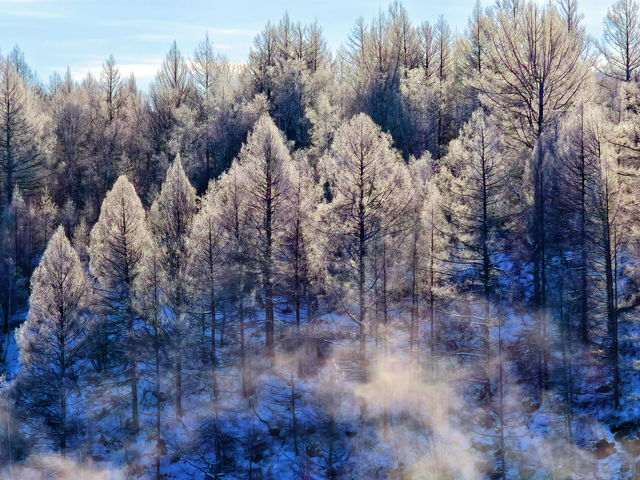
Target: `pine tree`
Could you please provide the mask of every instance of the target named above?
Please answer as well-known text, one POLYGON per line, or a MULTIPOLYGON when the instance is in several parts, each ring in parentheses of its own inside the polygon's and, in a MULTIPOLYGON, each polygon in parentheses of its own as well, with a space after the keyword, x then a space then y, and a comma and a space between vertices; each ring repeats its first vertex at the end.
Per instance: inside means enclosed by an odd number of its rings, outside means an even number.
POLYGON ((24 407, 35 416, 34 420, 51 429, 49 433, 55 441, 61 455, 65 455, 72 430, 72 417, 77 415, 75 406, 70 403, 74 383, 77 377, 81 350, 86 333, 87 313, 90 295, 88 280, 78 256, 65 235, 62 227, 58 227, 48 244, 40 263, 32 276, 29 315, 17 334, 17 340, 20 351, 21 379, 25 389, 21 398, 24 407))

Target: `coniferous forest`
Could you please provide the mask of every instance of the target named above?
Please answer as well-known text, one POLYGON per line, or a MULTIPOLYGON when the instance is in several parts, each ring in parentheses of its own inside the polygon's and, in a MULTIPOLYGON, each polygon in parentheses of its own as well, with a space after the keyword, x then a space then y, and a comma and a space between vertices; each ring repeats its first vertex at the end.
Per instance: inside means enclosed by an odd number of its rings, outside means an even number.
POLYGON ((260 31, 244 64, 228 62, 207 35, 193 52, 182 52, 174 41, 147 91, 121 73, 116 58, 105 58, 101 73, 76 81, 69 72, 41 81, 18 46, 0 55, 0 477, 8 479, 632 479, 640 476, 640 6, 637 0, 610 1, 601 39, 587 35, 577 1, 499 0, 470 8, 467 29, 455 35, 446 18, 414 19, 398 1, 381 12, 363 12, 339 50, 330 51, 320 24, 301 24, 286 14, 260 31))

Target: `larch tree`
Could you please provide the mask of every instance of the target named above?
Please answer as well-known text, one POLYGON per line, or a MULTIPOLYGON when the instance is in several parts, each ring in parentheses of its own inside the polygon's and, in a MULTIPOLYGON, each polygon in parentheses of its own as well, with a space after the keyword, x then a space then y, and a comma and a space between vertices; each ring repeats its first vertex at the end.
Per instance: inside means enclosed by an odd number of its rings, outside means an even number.
POLYGON ((608 10, 604 21, 604 25, 602 42, 597 45, 598 49, 604 60, 605 64, 602 69, 605 74, 621 81, 629 82, 637 78, 637 71, 640 66, 640 4, 635 0, 617 0, 608 10))
POLYGON ((435 39, 434 27, 427 22, 423 22, 418 29, 418 33, 420 40, 420 66, 426 82, 431 85, 435 81, 436 59, 437 45, 435 39))
POLYGON ((564 194, 561 200, 563 213, 568 221, 569 232, 567 239, 569 251, 580 256, 576 259, 578 279, 577 294, 579 305, 577 309, 579 313, 578 337, 584 345, 588 345, 590 334, 589 282, 590 272, 590 232, 593 221, 590 206, 590 193, 597 175, 599 160, 599 148, 597 142, 593 142, 592 127, 595 119, 603 113, 582 104, 573 114, 564 121, 560 133, 557 172, 561 182, 564 194))
POLYGON ((199 95, 203 100, 207 104, 210 96, 214 94, 213 87, 215 86, 218 74, 220 57, 214 52, 213 43, 210 39, 207 32, 204 39, 199 43, 194 51, 193 58, 191 64, 193 80, 199 95))
POLYGON ((24 277, 24 270, 28 271, 29 265, 25 263, 28 246, 26 228, 29 215, 25 201, 19 188, 14 188, 11 203, 8 207, 6 214, 6 233, 0 240, 0 248, 2 252, 0 256, 0 303, 0 310, 2 314, 2 332, 4 336, 9 333, 10 321, 27 289, 28 278, 24 277))
POLYGON ((155 240, 161 249, 161 260, 167 283, 164 288, 164 293, 170 313, 170 320, 174 335, 174 342, 176 395, 175 399, 176 415, 180 418, 182 414, 182 358, 184 347, 184 338, 187 332, 187 308, 189 301, 190 256, 191 252, 188 246, 188 238, 196 209, 196 191, 187 178, 178 155, 167 171, 160 193, 152 205, 149 214, 150 229, 155 240))
POLYGON ((101 171, 102 192, 106 192, 115 180, 117 165, 121 155, 120 143, 126 126, 123 124, 127 95, 124 83, 113 56, 109 56, 104 62, 100 78, 100 87, 102 99, 102 115, 104 130, 100 131, 103 136, 102 156, 104 164, 101 171))
POLYGON ((11 61, 0 57, 0 173, 2 182, 1 187, 4 200, 8 205, 11 201, 13 190, 16 185, 24 192, 32 192, 38 185, 44 164, 44 158, 40 152, 36 141, 38 133, 31 120, 33 116, 29 113, 29 87, 17 73, 15 67, 11 61))
POLYGON ((540 6, 531 1, 521 7, 521 17, 514 17, 506 7, 492 9, 488 27, 487 70, 479 86, 484 104, 493 110, 498 122, 510 139, 532 150, 545 129, 556 121, 559 115, 565 112, 574 105, 576 95, 588 80, 588 59, 586 55, 586 44, 584 31, 579 29, 568 32, 564 21, 552 5, 540 6))
POLYGON ((471 15, 468 20, 464 35, 458 38, 455 44, 454 55, 454 93, 455 103, 462 106, 463 114, 466 120, 480 105, 477 86, 479 78, 483 75, 486 68, 488 43, 487 32, 489 25, 489 20, 479 0, 475 4, 471 15))
POLYGON ((282 134, 271 119, 265 115, 260 118, 249 136, 238 157, 240 168, 239 172, 245 187, 248 233, 252 248, 247 250, 259 272, 262 286, 262 296, 265 312, 265 343, 267 355, 274 356, 274 280, 277 273, 277 259, 281 251, 287 218, 287 202, 291 192, 291 178, 292 168, 290 154, 282 134))
POLYGON ((421 279, 428 257, 422 254, 422 246, 425 240, 422 218, 422 214, 428 189, 429 182, 433 175, 433 161, 428 153, 417 160, 412 158, 408 166, 412 185, 412 201, 407 211, 408 233, 408 238, 405 244, 404 263, 409 274, 408 278, 409 284, 406 289, 409 293, 411 302, 409 332, 409 345, 410 357, 413 361, 417 361, 419 352, 420 324, 419 310, 421 296, 421 279))
POLYGON ((246 370, 245 325, 246 304, 245 299, 254 285, 249 250, 250 246, 249 237, 249 214, 247 206, 247 195, 244 187, 242 169, 236 161, 228 171, 221 176, 216 185, 214 201, 220 227, 224 230, 226 238, 227 257, 223 275, 231 302, 235 304, 239 329, 239 348, 242 379, 242 395, 247 396, 248 390, 246 370))
POLYGON ((201 305, 202 310, 210 316, 210 338, 209 361, 212 374, 212 384, 213 397, 217 402, 218 394, 216 372, 217 363, 216 352, 216 334, 218 306, 223 296, 223 289, 226 278, 224 266, 227 262, 229 254, 227 246, 228 238, 220 220, 220 214, 216 200, 216 183, 211 181, 208 191, 202 199, 200 209, 194 218, 188 240, 188 248, 191 254, 193 286, 201 305))
POLYGON ((579 27, 579 22, 582 20, 583 16, 582 14, 578 13, 578 0, 556 0, 559 11, 564 17, 565 22, 568 30, 570 32, 579 27))
POLYGON ((499 274, 499 259, 507 251, 502 237, 514 217, 517 198, 514 192, 515 179, 513 162, 507 155, 501 142, 498 130, 491 117, 487 116, 482 110, 477 110, 462 129, 459 138, 453 141, 446 161, 449 178, 446 203, 443 207, 452 224, 453 245, 451 259, 456 265, 456 269, 469 278, 472 288, 483 300, 484 317, 483 324, 485 355, 488 361, 490 354, 490 305, 499 274))
MULTIPOLYGON (((133 186, 125 176, 121 176, 107 194, 103 202, 98 220, 91 231, 89 248, 90 260, 89 264, 91 272, 97 281, 96 291, 101 300, 101 304, 110 321, 118 342, 116 348, 124 354, 124 366, 131 392, 132 430, 137 431, 139 427, 138 402, 138 388, 136 330, 137 317, 134 305, 134 287, 141 268, 144 255, 150 245, 150 239, 146 224, 144 209, 133 186)), ((110 352, 117 359, 117 352, 110 352)))
MULTIPOLYGON (((230 253, 228 247, 229 238, 220 220, 220 213, 216 199, 217 183, 211 182, 207 191, 201 202, 201 207, 194 218, 188 240, 188 247, 191 252, 191 274, 195 296, 199 299, 203 314, 203 318, 207 312, 210 317, 210 332, 208 356, 208 362, 211 374, 210 381, 210 390, 213 401, 214 421, 214 444, 216 460, 216 466, 220 464, 222 453, 222 447, 218 416, 219 394, 217 373, 218 361, 216 350, 216 335, 219 306, 224 300, 226 277, 226 267, 230 253)), ((203 324, 203 336, 205 328, 203 324)))
POLYGON ((40 233, 42 241, 42 245, 44 246, 48 243, 49 239, 53 232, 59 216, 59 207, 54 202, 47 188, 45 188, 38 205, 38 210, 40 233))
POLYGON ((542 6, 530 1, 517 7, 517 14, 506 3, 493 9, 488 35, 487 71, 480 80, 481 101, 489 108, 505 136, 505 140, 510 146, 524 148, 530 155, 530 171, 533 190, 533 204, 531 210, 530 255, 533 277, 533 303, 540 317, 539 322, 546 322, 543 312, 547 301, 547 238, 545 208, 548 181, 545 168, 546 148, 545 136, 561 116, 574 106, 580 92, 589 79, 589 62, 584 30, 577 28, 569 32, 565 22, 552 4, 542 6))
POLYGON ((381 238, 396 230, 404 220, 410 201, 401 194, 410 190, 406 168, 398 154, 392 147, 389 135, 383 133, 367 115, 359 114, 343 124, 337 132, 329 155, 323 158, 322 167, 330 187, 332 199, 324 213, 326 228, 333 250, 327 253, 332 255, 338 269, 345 278, 347 289, 345 303, 354 300, 355 305, 343 305, 350 319, 356 323, 359 329, 361 368, 366 368, 366 342, 367 330, 371 327, 367 311, 370 302, 368 298, 374 286, 368 272, 373 255, 372 246, 381 238))
POLYGON ((311 169, 306 157, 300 156, 291 171, 291 189, 288 198, 286 229, 283 240, 283 250, 282 281, 286 295, 293 301, 296 323, 299 330, 301 323, 301 307, 304 301, 306 309, 306 319, 310 318, 310 295, 311 284, 318 272, 318 265, 315 260, 313 239, 317 235, 315 225, 315 211, 322 198, 322 190, 314 181, 311 173, 311 169))
POLYGON ((479 0, 475 4, 471 16, 468 21, 466 32, 464 37, 465 41, 463 57, 463 61, 467 70, 481 75, 485 66, 487 51, 487 36, 488 20, 482 8, 479 0))
MULTIPOLYGON (((428 324, 429 352, 431 359, 431 369, 435 364, 436 348, 439 304, 450 293, 449 253, 451 234, 448 220, 445 215, 445 207, 446 198, 441 185, 441 175, 432 165, 428 170, 425 179, 423 196, 424 200, 421 210, 422 235, 423 239, 418 248, 418 254, 424 258, 424 262, 419 272, 419 287, 426 305, 426 315, 428 324)), ((419 348, 416 357, 419 361, 419 348)))
POLYGON ((321 69, 326 67, 329 63, 331 58, 331 54, 327 46, 327 42, 324 36, 322 28, 317 22, 317 21, 307 26, 305 30, 304 57, 307 67, 310 71, 314 73, 321 69))
POLYGON ((110 124, 118 115, 124 104, 126 98, 124 94, 124 83, 113 56, 111 55, 104 61, 100 80, 102 89, 104 93, 104 104, 106 112, 107 123, 110 124))
POLYGON ((51 239, 31 280, 31 292, 27 319, 17 332, 17 340, 20 351, 21 377, 25 387, 25 394, 21 400, 41 425, 51 429, 50 434, 55 441, 62 456, 66 454, 69 437, 74 429, 72 422, 77 414, 76 406, 70 403, 78 372, 79 359, 86 333, 90 295, 89 283, 80 259, 68 240, 62 227, 58 227, 51 239))
POLYGON ((155 407, 154 429, 156 443, 155 448, 155 480, 160 480, 160 458, 164 449, 161 425, 163 396, 162 391, 162 373, 165 337, 164 332, 164 316, 163 309, 165 301, 162 290, 167 281, 162 267, 160 249, 151 243, 141 261, 138 274, 134 284, 134 299, 136 311, 144 321, 146 329, 144 337, 143 347, 151 359, 152 371, 153 396, 155 397, 155 407))
POLYGON ((171 46, 154 81, 150 87, 151 115, 151 126, 157 151, 168 153, 173 157, 175 154, 169 144, 172 138, 173 130, 179 122, 178 110, 183 107, 188 109, 190 103, 194 95, 194 89, 191 74, 186 61, 174 41, 171 46))
POLYGON ((362 112, 369 116, 386 131, 390 132, 400 147, 404 149, 407 141, 400 92, 400 81, 402 77, 402 61, 400 40, 394 37, 390 16, 394 15, 397 22, 399 20, 400 11, 394 11, 393 5, 391 15, 380 12, 368 26, 361 17, 356 23, 349 37, 345 54, 348 60, 348 74, 344 78, 352 93, 352 105, 348 111, 353 113, 362 112))
POLYGON ((409 71, 419 66, 420 60, 419 38, 416 30, 411 24, 408 13, 402 4, 398 2, 394 2, 389 8, 390 35, 392 44, 395 51, 395 55, 399 57, 402 70, 402 75, 406 77, 409 71))
POLYGON ((605 348, 611 371, 614 409, 618 409, 620 405, 620 388, 619 317, 620 279, 624 247, 633 237, 633 229, 628 228, 631 218, 631 212, 637 209, 633 177, 637 175, 637 170, 629 168, 620 162, 615 150, 607 138, 606 133, 610 127, 596 118, 589 132, 589 145, 595 160, 596 172, 593 188, 589 193, 592 204, 592 214, 594 219, 593 240, 596 290, 599 294, 598 303, 600 307, 596 311, 600 311, 606 320, 606 331, 605 348))
POLYGON ((199 135, 202 139, 201 151, 200 155, 204 163, 199 167, 198 184, 198 193, 204 193, 208 185, 211 176, 216 174, 215 167, 215 144, 216 128, 214 128, 216 118, 219 114, 220 103, 224 101, 227 88, 222 81, 224 77, 226 66, 222 57, 216 53, 208 34, 195 48, 191 65, 192 74, 199 102, 197 123, 200 129, 199 135))

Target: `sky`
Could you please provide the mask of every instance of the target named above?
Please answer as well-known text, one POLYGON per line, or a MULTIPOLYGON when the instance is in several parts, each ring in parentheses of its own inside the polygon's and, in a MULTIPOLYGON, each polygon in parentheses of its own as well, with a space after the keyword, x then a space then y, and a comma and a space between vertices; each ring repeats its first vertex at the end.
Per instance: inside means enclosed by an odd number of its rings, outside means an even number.
MULTIPOLYGON (((73 77, 79 80, 89 72, 99 74, 104 59, 113 54, 122 74, 134 73, 140 88, 147 89, 174 39, 185 56, 190 56, 196 46, 208 33, 216 49, 234 63, 246 60, 254 38, 269 20, 277 22, 286 11, 292 19, 306 24, 317 20, 323 29, 330 48, 334 51, 345 41, 357 18, 361 16, 368 20, 388 7, 390 0, 273 0, 269 1, 229 0, 158 0, 152 1, 124 0, 0 0, 0 53, 7 53, 17 44, 24 53, 26 60, 41 80, 46 82, 54 72, 64 73, 69 67, 73 77)), ((463 32, 475 0, 404 0, 403 4, 408 12, 412 23, 433 22, 443 14, 455 32, 463 32)), ((613 0, 581 0, 579 4, 588 33, 600 38, 604 15, 613 0)), ((485 6, 494 0, 483 0, 485 6)))

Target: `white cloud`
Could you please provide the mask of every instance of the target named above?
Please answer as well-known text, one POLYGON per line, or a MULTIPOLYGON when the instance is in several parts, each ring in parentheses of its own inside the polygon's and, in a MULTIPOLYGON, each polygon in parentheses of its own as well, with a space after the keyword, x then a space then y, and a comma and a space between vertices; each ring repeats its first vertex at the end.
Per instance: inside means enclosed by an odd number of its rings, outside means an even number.
POLYGON ((244 37, 257 35, 258 31, 253 29, 241 28, 219 28, 203 25, 184 22, 166 20, 140 19, 134 20, 122 20, 107 22, 106 25, 113 27, 133 27, 139 30, 160 30, 168 33, 144 33, 138 34, 135 36, 149 38, 158 37, 158 39, 165 39, 161 37, 175 38, 175 33, 183 30, 187 30, 201 32, 209 32, 211 36, 237 36, 244 37))
MULTIPOLYGON (((161 65, 162 58, 156 57, 152 57, 135 59, 130 56, 130 60, 125 63, 116 62, 116 65, 123 79, 128 79, 132 72, 134 74, 138 88, 145 90, 154 78, 161 65)), ((70 66, 72 78, 76 81, 82 81, 89 73, 95 78, 99 78, 102 71, 103 61, 99 60, 92 60, 83 63, 70 66)), ((58 67, 53 69, 62 75, 66 71, 67 67, 58 67)))

